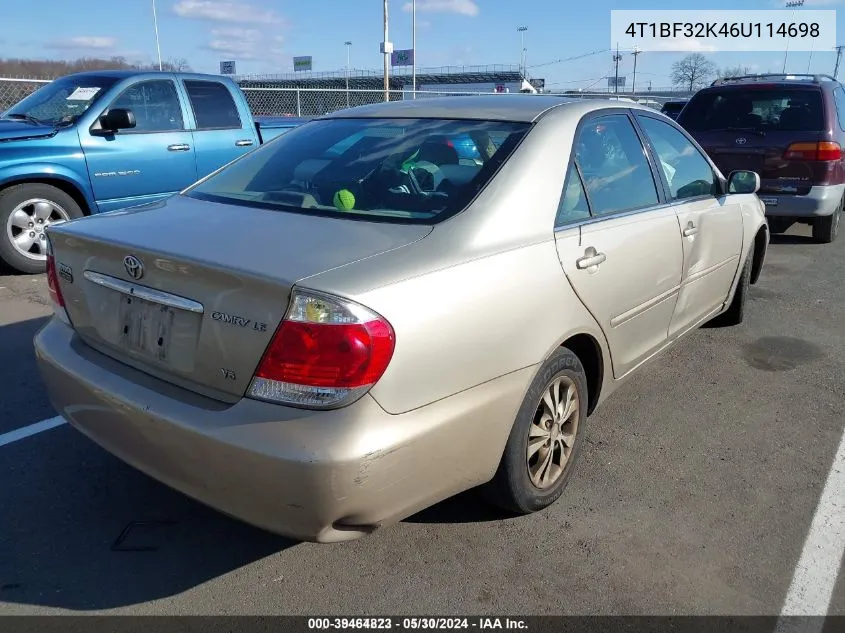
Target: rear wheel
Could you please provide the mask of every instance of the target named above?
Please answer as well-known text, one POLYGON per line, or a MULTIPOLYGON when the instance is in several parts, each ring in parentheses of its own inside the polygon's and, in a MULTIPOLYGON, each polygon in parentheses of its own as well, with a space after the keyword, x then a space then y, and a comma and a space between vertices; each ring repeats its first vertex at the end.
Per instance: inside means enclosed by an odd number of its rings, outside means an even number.
POLYGON ((832 243, 838 235, 841 222, 841 218, 845 201, 845 195, 840 201, 839 205, 832 215, 816 218, 813 223, 813 239, 820 243, 832 243))
POLYGON ((37 274, 45 271, 47 238, 45 231, 49 227, 84 215, 81 208, 67 193, 53 186, 39 183, 28 183, 10 187, 0 192, 0 258, 9 266, 16 271, 28 274, 37 274))
POLYGON ((485 491, 491 502, 515 513, 526 514, 540 510, 550 505, 560 497, 569 479, 583 441, 588 399, 586 374, 578 357, 570 349, 560 348, 549 358, 531 384, 516 418, 497 473, 485 491))

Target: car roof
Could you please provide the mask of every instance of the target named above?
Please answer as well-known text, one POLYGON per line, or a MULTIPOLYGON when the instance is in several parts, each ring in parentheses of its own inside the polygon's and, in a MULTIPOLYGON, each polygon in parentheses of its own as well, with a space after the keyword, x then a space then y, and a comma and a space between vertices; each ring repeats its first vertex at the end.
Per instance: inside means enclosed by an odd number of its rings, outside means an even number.
POLYGON ((324 115, 322 119, 357 118, 426 118, 492 121, 523 122, 528 123, 533 122, 552 110, 576 110, 581 114, 594 110, 606 108, 627 108, 652 111, 652 109, 634 102, 623 102, 607 99, 584 99, 550 95, 516 94, 480 94, 474 95, 410 99, 358 106, 324 115))
POLYGON ((122 69, 120 70, 97 70, 83 71, 60 77, 60 79, 71 77, 111 77, 119 80, 136 77, 146 77, 165 76, 172 77, 176 75, 183 79, 212 79, 220 81, 224 81, 229 80, 223 76, 201 73, 151 70, 141 69, 122 69))

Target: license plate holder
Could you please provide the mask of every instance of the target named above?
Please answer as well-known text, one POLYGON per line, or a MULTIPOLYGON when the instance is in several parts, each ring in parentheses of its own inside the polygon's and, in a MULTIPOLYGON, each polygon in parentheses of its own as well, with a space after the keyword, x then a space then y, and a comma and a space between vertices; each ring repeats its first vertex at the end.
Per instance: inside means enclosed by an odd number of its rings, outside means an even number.
POLYGON ((169 359, 170 340, 175 316, 175 309, 169 306, 123 294, 120 301, 119 321, 121 336, 121 344, 130 350, 145 357, 166 363, 169 359))

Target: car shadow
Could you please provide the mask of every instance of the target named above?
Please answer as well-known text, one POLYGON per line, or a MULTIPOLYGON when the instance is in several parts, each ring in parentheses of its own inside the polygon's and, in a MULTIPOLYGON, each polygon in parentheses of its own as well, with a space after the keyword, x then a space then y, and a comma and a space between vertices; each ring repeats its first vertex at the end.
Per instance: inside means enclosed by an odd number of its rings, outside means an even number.
MULTIPOLYGON (((65 609, 80 612, 119 608, 170 598, 298 545, 297 541, 275 535, 226 516, 162 484, 120 461, 67 424, 0 446, 0 508, 4 508, 0 538, 0 604, 65 609)), ((18 341, 11 349, 7 365, 17 368, 18 378, 29 385, 29 396, 19 405, 28 411, 34 406, 43 409, 38 415, 27 413, 0 429, 0 435, 55 415, 46 398, 32 351, 32 338, 47 319, 39 318, 0 327, 0 343, 18 341)), ((457 495, 404 520, 410 524, 495 522, 514 517, 485 502, 477 489, 457 495)))
POLYGON ((790 233, 784 233, 780 234, 772 234, 770 237, 770 244, 786 244, 814 245, 819 244, 810 236, 798 235, 790 233))
MULTIPOLYGON (((99 610, 134 605, 177 595, 296 545, 296 541, 281 537, 225 516, 169 488, 118 460, 67 424, 19 439, 0 444, 0 507, 3 511, 0 532, 0 604, 58 608, 76 611, 99 610)), ((34 359, 31 340, 47 318, 38 318, 0 326, 0 383, 3 395, 0 399, 0 436, 53 416, 34 359), (13 406, 5 407, 8 387, 11 395, 20 394, 13 406)))
POLYGON ((446 524, 453 523, 469 523, 500 522, 507 519, 517 518, 517 515, 496 507, 484 499, 479 489, 472 489, 445 500, 410 517, 406 518, 403 522, 427 524, 438 523, 446 524))

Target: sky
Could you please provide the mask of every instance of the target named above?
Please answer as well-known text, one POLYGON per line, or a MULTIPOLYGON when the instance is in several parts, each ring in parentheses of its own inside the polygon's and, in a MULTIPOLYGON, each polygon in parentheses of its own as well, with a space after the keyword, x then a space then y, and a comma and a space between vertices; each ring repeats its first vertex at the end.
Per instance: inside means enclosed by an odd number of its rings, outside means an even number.
MULTIPOLYGON (((456 65, 519 64, 521 49, 519 26, 527 27, 525 34, 526 61, 530 77, 546 79, 547 89, 606 89, 606 76, 614 70, 609 43, 611 9, 767 9, 784 7, 780 0, 708 0, 699 4, 686 0, 592 0, 583 3, 570 0, 417 0, 417 68, 456 65)), ((312 55, 315 71, 342 71, 346 66, 348 40, 351 68, 380 69, 383 61, 378 49, 383 35, 382 0, 156 0, 162 58, 185 58, 196 72, 218 72, 220 60, 236 60, 238 74, 288 73, 293 70, 293 56, 312 55)), ((123 56, 132 61, 154 62, 157 56, 151 0, 81 0, 39 0, 37 13, 24 1, 0 0, 0 57, 71 59, 86 56, 123 56)), ((637 87, 653 84, 654 89, 670 86, 671 66, 684 52, 641 53, 637 60, 637 87)), ((743 64, 754 72, 781 71, 784 53, 723 53, 706 55, 720 68, 743 64)), ((412 48, 410 0, 389 0, 389 36, 396 49, 412 48)), ((832 51, 790 52, 787 70, 797 72, 819 72, 833 73, 836 53, 832 51)), ((804 8, 837 9, 837 31, 845 44, 845 0, 805 0, 804 8)), ((633 56, 626 52, 620 65, 620 75, 632 76, 633 56)))

